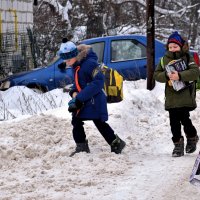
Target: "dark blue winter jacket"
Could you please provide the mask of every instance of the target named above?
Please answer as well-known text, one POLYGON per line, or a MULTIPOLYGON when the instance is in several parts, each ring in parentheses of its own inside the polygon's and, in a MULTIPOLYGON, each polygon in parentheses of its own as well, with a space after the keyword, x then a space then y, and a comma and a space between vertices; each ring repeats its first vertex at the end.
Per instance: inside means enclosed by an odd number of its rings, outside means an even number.
MULTIPOLYGON (((98 67, 97 56, 93 51, 91 47, 87 45, 82 45, 78 46, 79 53, 77 57, 77 61, 73 66, 74 73, 77 66, 80 66, 80 70, 78 72, 78 81, 81 88, 81 90, 76 97, 78 100, 84 103, 84 105, 81 109, 77 115, 77 117, 90 120, 96 119, 100 119, 103 121, 107 121, 108 119, 107 104, 106 96, 103 90, 104 82, 104 76, 100 69, 98 67)), ((74 92, 78 92, 78 88, 77 90, 76 85, 74 82, 73 88, 70 92, 70 96, 74 92)))

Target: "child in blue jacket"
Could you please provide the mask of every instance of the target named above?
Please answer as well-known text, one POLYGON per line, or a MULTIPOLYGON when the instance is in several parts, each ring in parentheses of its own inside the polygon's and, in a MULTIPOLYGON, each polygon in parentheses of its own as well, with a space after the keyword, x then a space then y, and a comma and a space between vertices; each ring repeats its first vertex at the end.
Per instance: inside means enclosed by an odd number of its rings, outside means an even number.
POLYGON ((111 147, 111 152, 115 152, 117 154, 121 153, 122 149, 125 147, 126 143, 116 135, 115 135, 113 130, 106 121, 108 120, 107 103, 105 92, 103 91, 104 81, 104 76, 100 69, 99 69, 97 60, 98 60, 97 56, 92 50, 91 46, 82 44, 82 45, 77 46, 72 42, 65 39, 61 45, 59 52, 60 57, 65 61, 67 66, 72 66, 74 73, 74 78, 75 82, 72 88, 69 93, 72 98, 69 102, 68 112, 72 112, 73 137, 76 144, 76 150, 70 155, 72 156, 77 153, 82 152, 90 152, 83 125, 85 120, 92 120, 99 131, 102 135, 106 141, 111 147))

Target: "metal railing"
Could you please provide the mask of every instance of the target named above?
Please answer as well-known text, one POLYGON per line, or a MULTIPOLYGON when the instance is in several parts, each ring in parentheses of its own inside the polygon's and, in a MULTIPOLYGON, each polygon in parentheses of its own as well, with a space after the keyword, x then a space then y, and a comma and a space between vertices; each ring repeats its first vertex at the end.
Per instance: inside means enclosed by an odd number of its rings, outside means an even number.
POLYGON ((16 32, 11 30, 10 30, 5 33, 1 33, 0 56, 0 76, 1 78, 10 75, 8 74, 13 74, 19 72, 28 70, 34 68, 32 51, 31 49, 31 45, 30 38, 27 32, 18 32, 17 38, 18 38, 16 41, 16 32))

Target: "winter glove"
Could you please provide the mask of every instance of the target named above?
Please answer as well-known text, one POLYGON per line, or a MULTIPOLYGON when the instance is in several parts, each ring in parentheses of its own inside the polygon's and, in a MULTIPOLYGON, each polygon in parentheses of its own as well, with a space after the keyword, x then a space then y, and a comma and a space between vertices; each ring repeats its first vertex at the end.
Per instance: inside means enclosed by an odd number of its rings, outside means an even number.
POLYGON ((75 98, 71 99, 68 103, 68 107, 69 105, 68 110, 70 112, 74 112, 82 108, 83 104, 82 102, 75 98))
POLYGON ((64 70, 66 68, 66 64, 67 63, 63 62, 59 64, 58 63, 58 67, 60 70, 64 70))

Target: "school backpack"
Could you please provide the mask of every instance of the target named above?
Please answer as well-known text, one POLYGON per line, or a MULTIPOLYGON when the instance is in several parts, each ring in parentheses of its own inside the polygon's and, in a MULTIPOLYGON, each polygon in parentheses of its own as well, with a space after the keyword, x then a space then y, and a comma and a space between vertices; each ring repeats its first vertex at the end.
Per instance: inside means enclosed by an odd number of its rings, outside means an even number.
MULTIPOLYGON (((104 87, 103 89, 107 97, 107 103, 115 103, 119 102, 123 100, 123 77, 115 70, 106 66, 103 64, 99 65, 100 69, 104 75, 105 77, 104 87)), ((76 87, 79 92, 81 91, 81 88, 78 81, 78 71, 80 70, 80 66, 77 66, 75 70, 75 83, 76 87)))
POLYGON ((115 103, 119 102, 123 100, 123 78, 117 71, 117 70, 110 68, 109 67, 104 65, 105 64, 101 64, 100 67, 105 77, 104 88, 104 90, 106 94, 107 98, 107 102, 110 103, 115 103))

